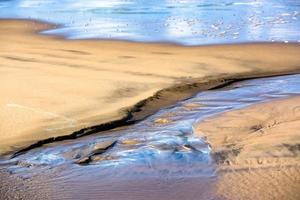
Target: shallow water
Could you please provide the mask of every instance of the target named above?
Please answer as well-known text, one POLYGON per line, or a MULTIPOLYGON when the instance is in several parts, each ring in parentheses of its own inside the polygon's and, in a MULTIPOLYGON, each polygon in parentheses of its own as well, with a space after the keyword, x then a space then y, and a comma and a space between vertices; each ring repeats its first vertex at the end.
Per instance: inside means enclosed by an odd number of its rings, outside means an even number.
POLYGON ((85 174, 92 179, 91 174, 97 172, 97 177, 116 178, 159 177, 207 177, 214 176, 214 163, 210 155, 210 148, 203 138, 197 137, 194 135, 193 125, 208 117, 214 116, 227 111, 243 108, 255 104, 280 98, 288 97, 300 94, 300 75, 290 75, 277 77, 256 79, 238 82, 224 88, 220 89, 202 92, 187 100, 178 103, 168 108, 164 109, 149 117, 143 121, 129 127, 97 134, 73 140, 59 142, 46 145, 46 146, 34 149, 13 159, 1 161, 1 169, 7 169, 11 173, 20 175, 21 177, 28 178, 38 174, 43 174, 47 169, 50 173, 59 174, 57 177, 64 178, 76 177, 85 174))
POLYGON ((115 39, 138 41, 155 42, 161 41, 166 42, 174 42, 187 45, 212 44, 243 42, 266 41, 294 41, 300 41, 300 2, 296 0, 242 0, 238 1, 224 0, 114 0, 92 0, 88 1, 82 0, 0 0, 0 18, 22 18, 35 19, 62 24, 64 26, 53 30, 46 31, 45 33, 60 34, 72 39, 87 38, 115 39))

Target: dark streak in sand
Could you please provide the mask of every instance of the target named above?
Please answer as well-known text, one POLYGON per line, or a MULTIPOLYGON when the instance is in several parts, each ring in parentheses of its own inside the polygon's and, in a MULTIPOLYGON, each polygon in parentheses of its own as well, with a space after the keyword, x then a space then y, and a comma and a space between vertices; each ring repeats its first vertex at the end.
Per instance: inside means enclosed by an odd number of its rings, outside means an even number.
POLYGON ((24 58, 13 56, 1 56, 4 58, 11 60, 25 62, 36 62, 36 60, 31 58, 24 58))
POLYGON ((67 135, 52 137, 39 141, 17 151, 12 154, 10 158, 14 158, 31 150, 42 146, 46 144, 67 140, 70 140, 97 133, 133 124, 143 120, 154 113, 161 109, 169 106, 177 102, 190 98, 194 95, 201 91, 219 89, 230 85, 231 84, 239 81, 257 78, 270 77, 280 75, 286 75, 299 73, 299 70, 298 70, 287 73, 281 73, 259 74, 249 73, 251 74, 239 74, 232 76, 223 76, 225 77, 215 79, 209 78, 204 82, 198 82, 195 79, 194 82, 178 84, 168 88, 160 90, 152 96, 139 102, 129 109, 125 110, 127 114, 121 119, 98 125, 86 128, 84 128, 67 135))
POLYGON ((62 51, 73 53, 81 55, 92 55, 90 53, 82 51, 77 50, 73 50, 59 49, 62 51))

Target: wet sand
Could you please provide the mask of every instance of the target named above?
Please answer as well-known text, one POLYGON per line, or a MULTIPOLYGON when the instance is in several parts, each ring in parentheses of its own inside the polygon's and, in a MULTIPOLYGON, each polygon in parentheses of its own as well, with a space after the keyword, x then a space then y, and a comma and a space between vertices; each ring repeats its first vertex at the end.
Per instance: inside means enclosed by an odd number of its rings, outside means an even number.
POLYGON ((299 199, 299 108, 300 96, 299 75, 293 75, 247 80, 231 84, 223 88, 201 92, 187 100, 179 102, 168 108, 164 109, 142 121, 126 128, 67 141, 57 142, 33 149, 9 160, 0 160, 0 194, 6 199, 90 199, 194 199, 263 199, 299 199), (211 148, 204 141, 205 136, 211 148), (109 148, 113 141, 114 145, 109 148))
POLYGON ((276 74, 297 72, 300 68, 300 44, 251 44, 186 47, 169 44, 151 44, 115 41, 83 40, 69 41, 59 37, 36 34, 42 30, 48 29, 55 25, 44 24, 36 21, 16 20, 0 20, 0 88, 1 92, 0 107, 0 133, 0 154, 18 149, 39 140, 51 137, 70 134, 83 128, 111 122, 116 120, 116 126, 127 120, 139 120, 163 107, 188 97, 200 90, 205 90, 235 79, 276 74))
POLYGON ((212 154, 218 164, 218 180, 216 186, 216 194, 221 197, 227 199, 300 199, 300 96, 287 98, 251 106, 243 109, 231 111, 218 116, 200 121, 196 128, 198 136, 202 137, 204 136, 211 146, 212 150, 212 154))
POLYGON ((24 199, 37 200, 41 199, 48 200, 92 199, 115 200, 141 200, 145 199, 150 200, 162 200, 169 199, 180 200, 184 199, 193 200, 206 199, 223 200, 220 198, 211 198, 215 195, 213 189, 215 185, 214 178, 201 178, 197 177, 191 178, 171 178, 167 177, 153 178, 147 178, 123 179, 105 178, 101 177, 96 174, 88 174, 87 178, 79 177, 76 180, 67 178, 57 185, 57 180, 52 180, 50 175, 35 177, 33 180, 31 179, 24 180, 18 177, 14 177, 8 174, 1 173, 1 178, 5 178, 5 182, 1 180, 0 181, 4 188, 1 194, 3 198, 11 200, 16 199, 24 199))

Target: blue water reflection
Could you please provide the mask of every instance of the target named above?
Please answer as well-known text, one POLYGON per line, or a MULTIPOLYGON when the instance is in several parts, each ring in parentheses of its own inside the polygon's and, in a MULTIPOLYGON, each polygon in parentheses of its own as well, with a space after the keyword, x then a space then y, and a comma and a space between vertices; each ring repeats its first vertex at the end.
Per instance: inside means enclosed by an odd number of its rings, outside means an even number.
POLYGON ((57 23, 64 25, 63 27, 53 30, 47 31, 47 33, 61 34, 71 39, 84 38, 93 38, 116 39, 140 41, 152 42, 163 41, 174 42, 189 45, 242 42, 263 41, 300 41, 300 4, 299 0, 242 0, 238 1, 224 0, 109 0, 58 0, 2 0, 0 3, 0 17, 5 18, 32 18, 57 23))

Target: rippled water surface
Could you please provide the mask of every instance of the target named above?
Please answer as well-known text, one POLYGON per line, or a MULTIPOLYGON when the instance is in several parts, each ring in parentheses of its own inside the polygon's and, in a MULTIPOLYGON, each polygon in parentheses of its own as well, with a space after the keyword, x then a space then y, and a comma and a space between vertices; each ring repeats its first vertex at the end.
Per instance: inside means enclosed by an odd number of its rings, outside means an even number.
POLYGON ((258 79, 239 82, 225 88, 216 90, 201 92, 189 99, 178 103, 168 108, 162 110, 143 121, 132 126, 121 129, 93 135, 73 140, 65 141, 49 144, 45 146, 31 150, 26 153, 9 160, 1 160, 1 166, 7 169, 12 173, 16 173, 26 177, 45 172, 45 170, 55 170, 67 167, 68 171, 60 170, 64 173, 61 177, 91 172, 97 172, 97 176, 102 177, 108 176, 111 177, 137 177, 141 175, 148 176, 182 176, 186 177, 191 176, 212 176, 214 168, 209 146, 204 139, 195 135, 193 128, 194 124, 206 118, 228 111, 245 107, 254 104, 275 99, 298 95, 300 94, 300 75, 284 76, 258 79))
POLYGON ((108 0, 4 0, 0 0, 0 17, 5 18, 32 18, 61 24, 64 26, 54 30, 46 31, 46 33, 62 34, 71 39, 82 38, 93 38, 116 39, 152 42, 155 41, 173 42, 190 45, 221 43, 265 41, 300 41, 300 0, 242 0, 238 1, 226 0, 108 0))

